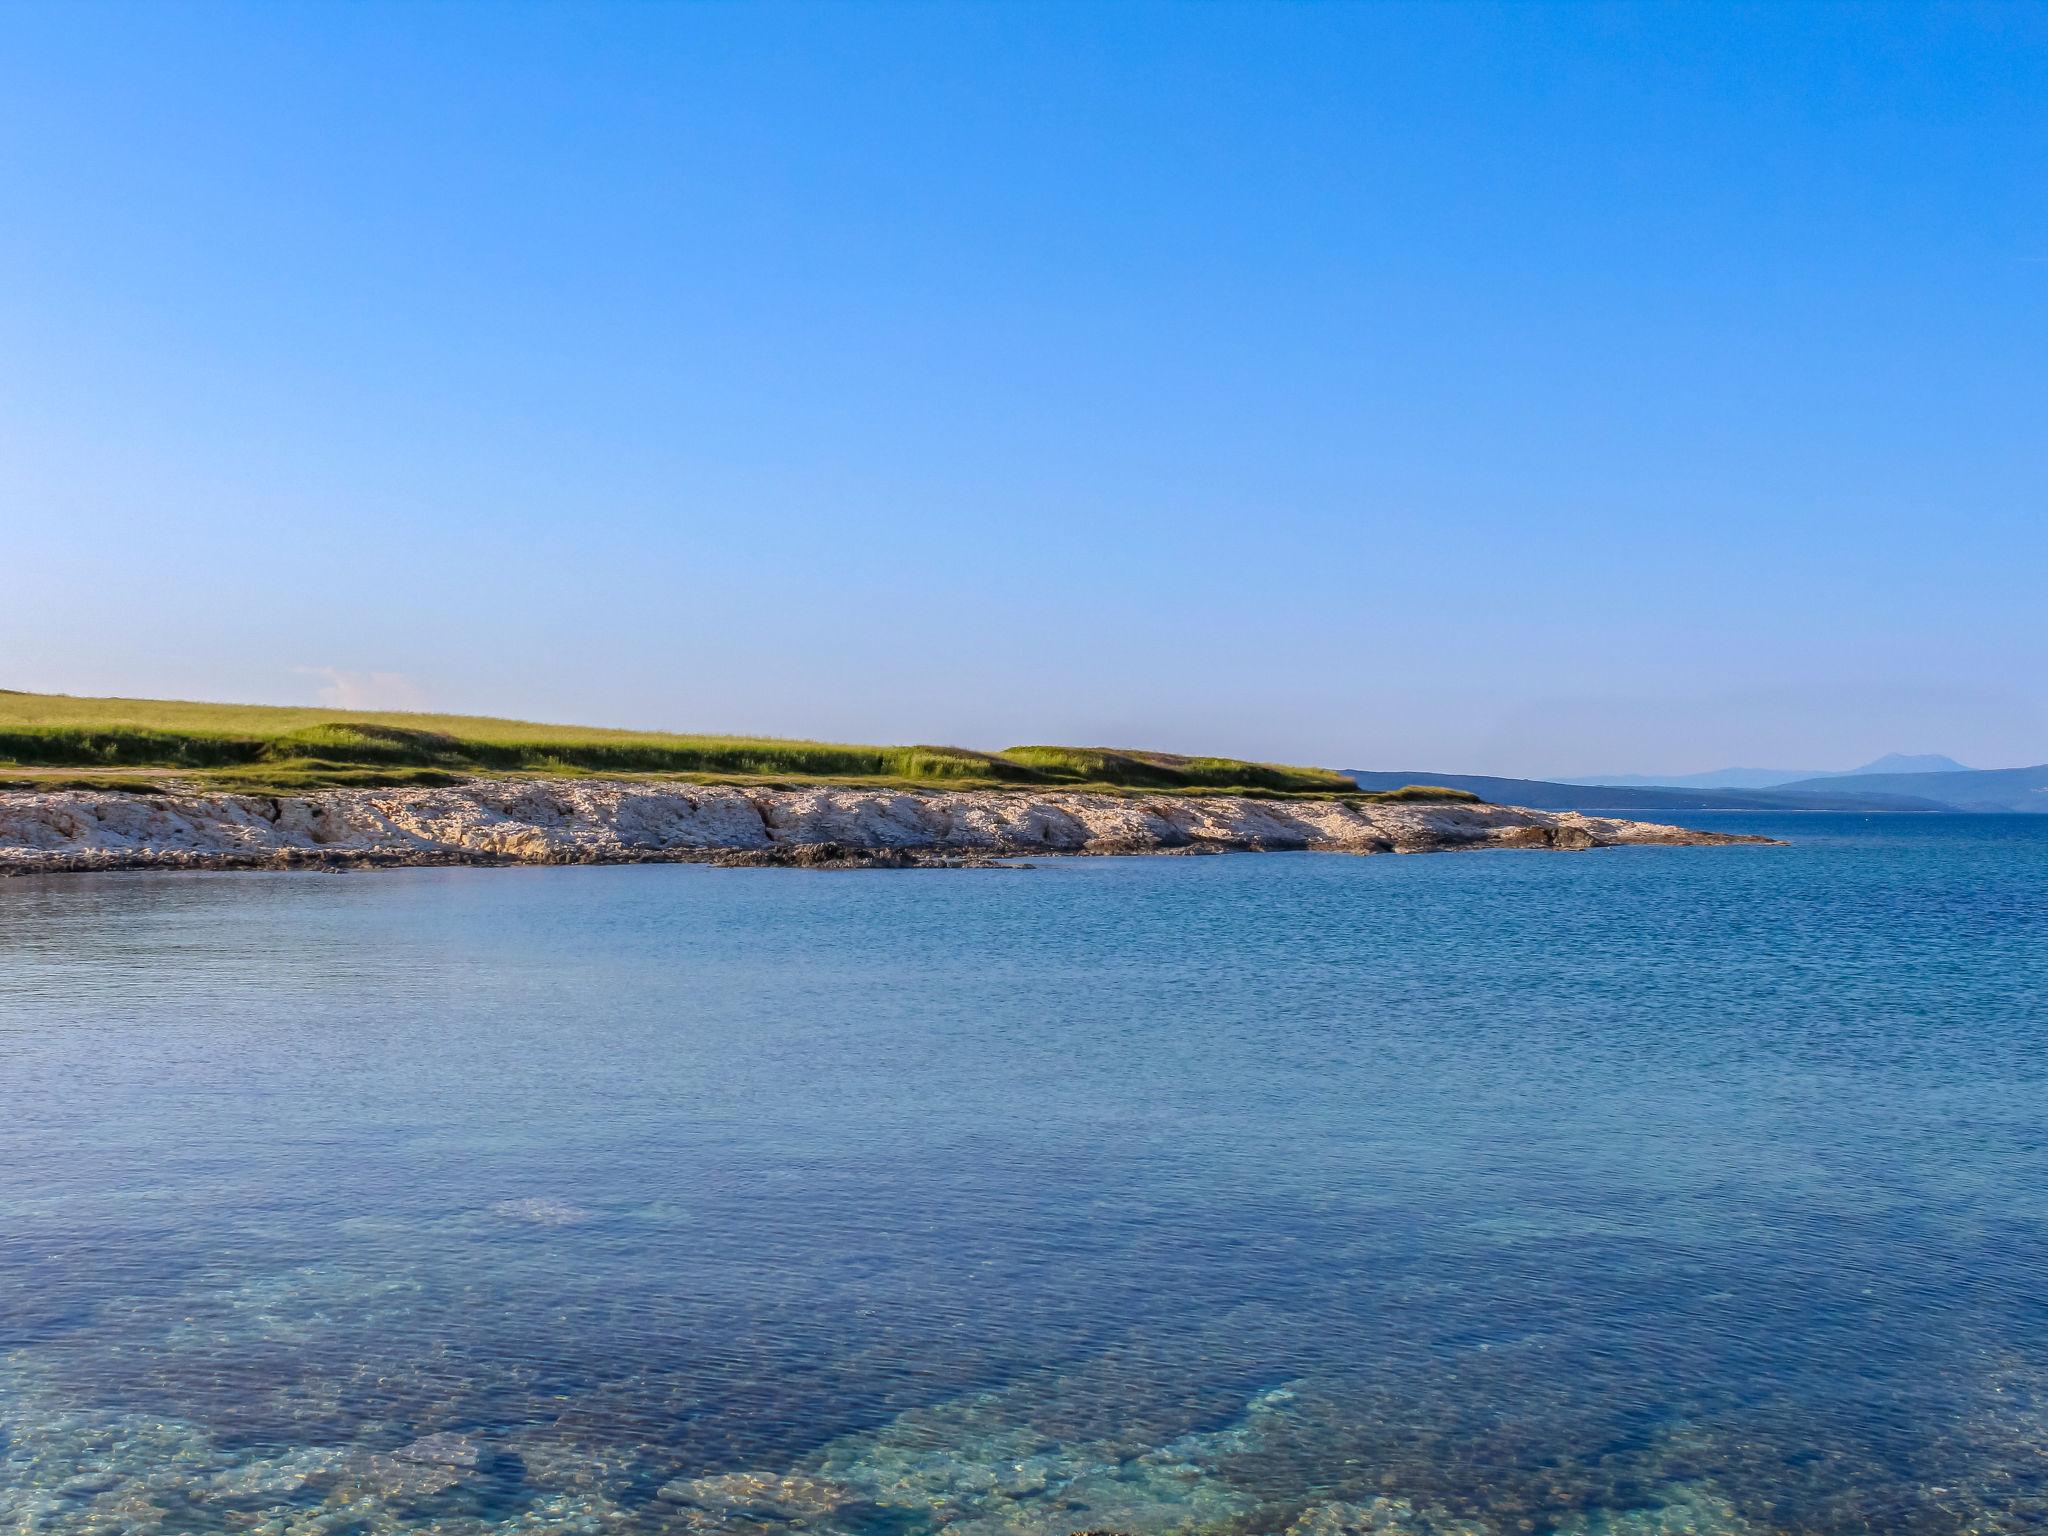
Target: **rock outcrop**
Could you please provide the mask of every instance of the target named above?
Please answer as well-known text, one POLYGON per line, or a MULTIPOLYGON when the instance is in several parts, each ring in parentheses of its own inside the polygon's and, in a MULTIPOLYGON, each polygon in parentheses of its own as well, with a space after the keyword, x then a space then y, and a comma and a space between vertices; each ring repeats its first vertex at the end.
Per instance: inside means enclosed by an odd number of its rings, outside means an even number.
POLYGON ((333 790, 286 796, 69 791, 0 793, 0 873, 31 873, 140 868, 246 868, 444 864, 548 864, 687 860, 822 867, 977 863, 1037 854, 1112 854, 1305 849, 1362 853, 1513 847, 1580 849, 1620 845, 1759 843, 1765 839, 1589 816, 1481 805, 1023 791, 900 791, 839 787, 763 788, 581 780, 479 780, 453 787, 333 790))

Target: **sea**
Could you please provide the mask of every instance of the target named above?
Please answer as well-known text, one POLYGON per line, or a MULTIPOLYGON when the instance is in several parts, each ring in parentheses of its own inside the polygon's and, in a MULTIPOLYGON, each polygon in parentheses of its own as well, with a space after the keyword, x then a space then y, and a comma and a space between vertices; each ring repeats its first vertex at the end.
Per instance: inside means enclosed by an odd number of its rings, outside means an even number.
POLYGON ((1713 815, 1698 824, 1781 837, 1785 846, 1037 860, 1009 869, 820 872, 669 866, 61 876, 0 879, 0 1533, 509 1533, 1397 1536, 2048 1531, 2048 816, 1713 815))

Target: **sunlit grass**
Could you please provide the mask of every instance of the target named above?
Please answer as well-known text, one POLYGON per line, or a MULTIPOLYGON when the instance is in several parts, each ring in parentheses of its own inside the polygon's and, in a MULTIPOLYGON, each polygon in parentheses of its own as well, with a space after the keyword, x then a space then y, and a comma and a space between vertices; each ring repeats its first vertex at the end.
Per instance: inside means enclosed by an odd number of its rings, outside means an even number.
MULTIPOLYGON (((1119 749, 1025 746, 994 753, 947 746, 878 746, 770 738, 645 732, 468 716, 34 694, 0 691, 0 785, 71 783, 145 788, 165 777, 257 793, 347 785, 446 784, 466 777, 495 775, 656 776, 705 782, 836 783, 911 786, 1079 788, 1279 795, 1359 795, 1351 780, 1330 770, 1119 749)), ((1450 790, 1404 791, 1369 798, 1471 798, 1450 790)))

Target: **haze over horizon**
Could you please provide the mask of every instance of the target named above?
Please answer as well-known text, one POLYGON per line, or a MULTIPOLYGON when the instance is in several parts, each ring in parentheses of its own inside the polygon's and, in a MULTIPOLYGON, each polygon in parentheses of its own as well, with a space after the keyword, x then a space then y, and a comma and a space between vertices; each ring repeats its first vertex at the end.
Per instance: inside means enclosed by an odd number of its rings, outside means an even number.
POLYGON ((206 5, 0 9, 0 527, 14 580, 0 609, 0 686, 46 691, 459 711, 600 724, 885 741, 1109 743, 1325 764, 1560 778, 1945 753, 1982 768, 2047 760, 2048 437, 2048 11, 2016 7, 724 8, 206 5))

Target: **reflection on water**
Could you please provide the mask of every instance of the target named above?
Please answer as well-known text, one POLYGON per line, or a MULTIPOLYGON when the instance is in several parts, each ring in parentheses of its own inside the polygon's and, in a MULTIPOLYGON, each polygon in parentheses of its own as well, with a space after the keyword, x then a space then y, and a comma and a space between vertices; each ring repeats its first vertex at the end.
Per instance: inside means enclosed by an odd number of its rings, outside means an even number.
POLYGON ((0 1531, 947 1533, 1353 1533, 2011 1532, 2048 1530, 2048 1140, 2039 1045, 2048 971, 2048 818, 1757 818, 1791 849, 1072 862, 1027 871, 807 874, 660 868, 87 878, 0 883, 0 1531))

